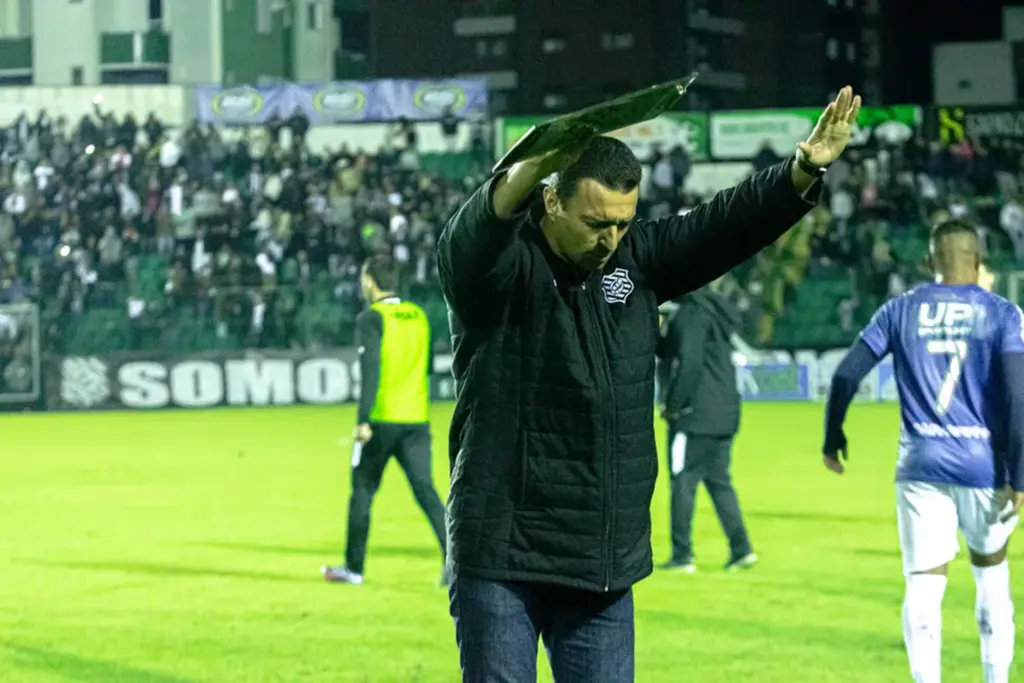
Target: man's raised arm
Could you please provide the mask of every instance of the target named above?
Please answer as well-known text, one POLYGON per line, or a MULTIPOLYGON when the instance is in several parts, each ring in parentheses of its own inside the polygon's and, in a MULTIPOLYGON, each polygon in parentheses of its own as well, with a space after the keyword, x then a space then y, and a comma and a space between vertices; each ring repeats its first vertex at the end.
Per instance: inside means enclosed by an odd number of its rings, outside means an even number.
POLYGON ((506 173, 492 177, 463 204, 445 226, 438 243, 438 267, 442 288, 449 303, 460 316, 466 317, 492 306, 495 300, 507 297, 513 288, 519 268, 516 237, 529 197, 544 178, 568 165, 572 156, 560 151, 517 163, 506 173))
POLYGON ((800 143, 796 156, 751 177, 732 188, 723 191, 684 216, 675 216, 636 225, 637 258, 651 279, 660 301, 670 300, 710 282, 746 260, 780 237, 814 207, 820 195, 819 171, 837 158, 848 144, 860 106, 860 97, 854 97, 851 88, 844 88, 834 102, 827 107, 807 141, 800 143))

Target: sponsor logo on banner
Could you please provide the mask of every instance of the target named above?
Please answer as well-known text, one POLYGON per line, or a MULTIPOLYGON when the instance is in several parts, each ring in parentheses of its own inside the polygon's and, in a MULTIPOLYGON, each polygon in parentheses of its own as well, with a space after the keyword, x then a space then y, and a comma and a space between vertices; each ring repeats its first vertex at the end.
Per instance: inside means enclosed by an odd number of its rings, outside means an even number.
POLYGON ((354 349, 343 349, 330 354, 312 355, 283 352, 252 356, 244 353, 206 354, 194 357, 156 359, 132 357, 67 357, 60 360, 58 375, 51 380, 57 384, 48 394, 49 407, 59 409, 83 409, 126 408, 130 409, 203 408, 218 406, 260 406, 306 404, 339 404, 358 399, 360 366, 354 349))
MULTIPOLYGON (((643 160, 651 157, 656 149, 667 152, 678 146, 683 147, 696 162, 707 159, 708 143, 708 116, 700 112, 674 112, 662 115, 652 120, 635 124, 608 134, 627 143, 636 155, 643 160)), ((502 120, 501 129, 501 143, 506 152, 533 126, 549 120, 542 117, 507 117, 502 120)))
POLYGON ((465 106, 467 99, 465 90, 457 84, 437 83, 427 83, 417 88, 413 95, 413 105, 427 117, 439 117, 443 115, 447 107, 454 113, 458 113, 465 106))
POLYGON ((934 110, 934 133, 941 141, 955 143, 967 139, 974 139, 990 137, 1007 138, 1024 140, 1024 110, 1012 108, 954 107, 939 107, 934 110))
MULTIPOLYGON (((767 141, 779 155, 790 155, 798 142, 806 139, 816 124, 822 112, 819 108, 796 108, 792 109, 739 111, 715 113, 710 116, 710 152, 715 159, 752 159, 767 141)), ((894 106, 890 107, 862 107, 851 138, 851 146, 863 146, 871 140, 872 134, 889 142, 896 143, 904 142, 914 135, 921 118, 921 109, 915 106, 894 106)))
MULTIPOLYGON (((143 410, 174 408, 208 408, 220 406, 243 406, 334 405, 358 400, 360 385, 359 357, 356 348, 343 348, 317 353, 271 351, 255 354, 244 352, 215 352, 183 357, 147 357, 134 354, 114 354, 103 357, 65 357, 48 365, 46 396, 48 408, 54 410, 99 410, 120 409, 143 410)), ((435 359, 435 372, 429 380, 432 400, 451 400, 455 399, 456 385, 450 373, 450 357, 440 356, 435 359)))
POLYGON ((777 401, 792 401, 809 400, 811 396, 810 368, 807 364, 787 363, 770 363, 741 366, 737 367, 737 387, 743 400, 777 401))
POLYGON ((313 96, 313 107, 325 117, 337 120, 351 119, 362 117, 367 105, 367 96, 364 90, 358 86, 339 83, 331 83, 322 88, 313 96))
POLYGON ((214 95, 211 101, 211 108, 216 115, 226 120, 248 119, 258 117, 264 108, 265 100, 258 90, 243 86, 225 90, 214 95))

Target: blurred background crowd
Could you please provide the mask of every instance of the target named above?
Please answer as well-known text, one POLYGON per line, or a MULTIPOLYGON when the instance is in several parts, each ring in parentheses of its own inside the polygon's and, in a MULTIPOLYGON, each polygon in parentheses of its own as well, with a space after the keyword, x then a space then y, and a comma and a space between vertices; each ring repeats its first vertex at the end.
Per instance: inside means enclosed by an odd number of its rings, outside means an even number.
MULTIPOLYGON (((438 121, 452 142, 445 154, 420 155, 414 125, 398 121, 378 150, 313 149, 306 137, 310 122, 300 113, 241 130, 194 124, 183 130, 171 130, 153 113, 118 118, 97 107, 93 114, 72 122, 41 111, 20 117, 0 133, 0 303, 34 302, 40 307, 45 350, 80 355, 143 348, 196 351, 224 348, 317 348, 350 344, 359 301, 358 266, 367 255, 387 253, 406 267, 406 295, 424 305, 432 319, 438 351, 448 344, 444 305, 435 283, 434 244, 448 216, 484 179, 494 157, 484 122, 438 121), (453 143, 458 125, 473 126, 465 150, 453 143)), ((984 232, 988 257, 1000 267, 1024 266, 1024 206, 1021 202, 1024 150, 1017 140, 997 137, 948 145, 918 135, 898 144, 876 139, 850 152, 827 173, 824 202, 775 245, 715 284, 744 311, 749 341, 765 347, 824 347, 848 343, 877 305, 927 277, 924 254, 927 226, 947 216, 969 218, 984 232)), ((646 161, 641 213, 650 217, 684 213, 706 198, 688 190, 691 161, 683 148, 653 152, 646 161)), ((750 162, 750 173, 765 168, 790 152, 765 145, 750 162)))

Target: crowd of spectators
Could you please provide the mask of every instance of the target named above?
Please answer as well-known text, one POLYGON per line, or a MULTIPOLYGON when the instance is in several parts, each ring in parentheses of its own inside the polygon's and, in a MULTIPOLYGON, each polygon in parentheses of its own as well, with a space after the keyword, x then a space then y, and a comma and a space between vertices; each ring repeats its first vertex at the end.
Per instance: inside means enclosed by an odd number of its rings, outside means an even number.
MULTIPOLYGON (((965 219, 977 225, 990 251, 1003 246, 1024 269, 1024 140, 997 138, 946 144, 917 136, 897 142, 874 138, 862 147, 848 150, 826 173, 824 200, 799 225, 744 267, 727 276, 718 284, 747 314, 752 339, 760 344, 771 344, 776 322, 787 315, 798 288, 807 276, 831 275, 849 279, 851 295, 838 302, 833 320, 843 331, 853 333, 884 299, 897 295, 930 276, 924 260, 917 251, 911 257, 893 247, 910 237, 925 240, 929 226, 951 217, 965 219)), ((703 198, 675 189, 656 193, 665 204, 657 213, 686 212, 703 198)), ((782 160, 767 142, 752 161, 752 173, 782 160)), ((679 189, 679 171, 669 185, 670 168, 688 169, 688 164, 671 164, 672 155, 659 155, 665 185, 679 189)))
MULTIPOLYGON (((75 123, 40 112, 33 118, 21 115, 0 137, 0 303, 39 302, 48 310, 51 329, 59 329, 70 317, 88 308, 122 308, 134 330, 148 330, 154 317, 188 307, 222 336, 235 335, 254 345, 295 346, 294 315, 313 280, 328 287, 339 306, 358 305, 358 264, 370 254, 388 253, 407 266, 412 284, 429 287, 435 278, 433 247, 442 224, 480 179, 472 176, 453 181, 420 171, 415 128, 402 123, 374 155, 341 148, 313 151, 304 143, 309 122, 300 114, 239 132, 194 123, 182 131, 169 130, 154 114, 140 122, 130 115, 120 119, 98 109, 75 123), (159 255, 167 266, 159 296, 147 291, 139 267, 151 255, 159 255), (293 284, 282 297, 282 280, 293 284)), ((134 335, 131 345, 145 345, 145 335, 134 335)))
MULTIPOLYGON (((135 330, 145 331, 156 317, 187 308, 220 336, 234 335, 249 345, 284 347, 332 341, 299 339, 293 318, 314 280, 327 289, 338 306, 358 307, 358 264, 370 254, 387 253, 407 265, 410 284, 428 292, 435 284, 433 247, 446 218, 482 180, 489 156, 481 154, 482 134, 472 136, 479 161, 475 172, 454 180, 421 171, 416 127, 399 121, 381 149, 372 154, 341 148, 312 150, 306 142, 309 123, 301 113, 237 132, 194 123, 184 130, 170 130, 152 113, 140 122, 130 115, 120 119, 99 109, 75 123, 40 111, 35 117, 21 116, 0 135, 0 303, 42 302, 54 330, 88 307, 121 308, 135 330), (151 254, 167 265, 158 294, 145 290, 140 265, 151 254)), ((1024 265, 1023 144, 1003 138, 946 145, 916 137, 897 143, 878 140, 848 152, 827 174, 825 200, 808 217, 769 249, 718 283, 745 310, 754 342, 771 344, 776 321, 785 316, 804 277, 828 273, 850 278, 853 294, 836 305, 835 324, 850 332, 882 301, 928 276, 920 259, 910 261, 892 247, 898 237, 950 216, 975 220, 989 241, 1004 240, 1024 265)), ((641 210, 650 217, 689 210, 703 199, 684 190, 692 161, 679 146, 649 158, 641 210)), ((767 144, 751 162, 754 171, 780 160, 767 144)), ((455 119, 440 121, 445 139, 454 147, 455 119)), ((132 337, 131 345, 145 345, 145 332, 132 337)))

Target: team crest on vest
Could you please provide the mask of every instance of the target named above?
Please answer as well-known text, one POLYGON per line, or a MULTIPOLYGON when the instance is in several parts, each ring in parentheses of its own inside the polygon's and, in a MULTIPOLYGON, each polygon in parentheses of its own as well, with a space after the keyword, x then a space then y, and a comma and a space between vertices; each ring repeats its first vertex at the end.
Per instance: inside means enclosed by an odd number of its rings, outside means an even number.
POLYGON ((634 284, 630 278, 627 270, 623 268, 617 268, 610 273, 603 276, 602 281, 602 287, 606 301, 609 303, 625 303, 631 293, 634 289, 634 284))

